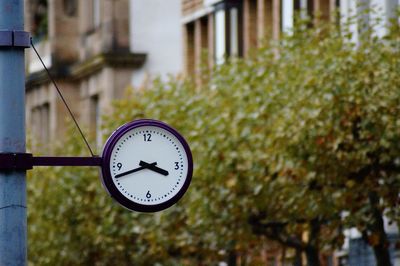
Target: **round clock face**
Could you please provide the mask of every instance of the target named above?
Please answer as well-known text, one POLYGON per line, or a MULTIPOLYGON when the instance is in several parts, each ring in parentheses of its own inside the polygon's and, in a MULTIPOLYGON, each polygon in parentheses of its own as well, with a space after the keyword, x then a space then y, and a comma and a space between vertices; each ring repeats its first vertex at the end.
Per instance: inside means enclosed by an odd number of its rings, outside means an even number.
POLYGON ((108 192, 118 203, 131 210, 146 212, 153 212, 162 210, 169 207, 178 201, 186 191, 191 181, 193 165, 190 149, 183 137, 175 130, 164 123, 154 120, 139 120, 124 125, 115 131, 107 141, 103 151, 102 182, 108 192))

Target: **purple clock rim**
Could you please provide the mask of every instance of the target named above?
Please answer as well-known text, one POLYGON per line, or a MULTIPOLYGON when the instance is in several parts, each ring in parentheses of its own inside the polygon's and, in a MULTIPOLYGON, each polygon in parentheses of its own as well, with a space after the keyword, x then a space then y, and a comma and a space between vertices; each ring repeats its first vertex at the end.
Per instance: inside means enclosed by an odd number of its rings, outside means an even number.
POLYGON ((103 186, 111 197, 115 199, 118 203, 127 209, 142 212, 155 212, 163 210, 173 205, 181 199, 187 190, 191 182, 193 171, 193 160, 190 148, 184 137, 175 129, 162 121, 151 119, 139 119, 127 123, 121 126, 112 133, 106 142, 102 152, 103 164, 101 171, 101 181, 103 186), (134 202, 122 194, 117 188, 112 180, 110 167, 111 153, 118 140, 129 131, 135 128, 144 126, 153 126, 161 128, 168 131, 176 137, 182 145, 187 155, 188 163, 188 172, 184 184, 177 194, 170 199, 160 204, 150 205, 146 205, 134 202))

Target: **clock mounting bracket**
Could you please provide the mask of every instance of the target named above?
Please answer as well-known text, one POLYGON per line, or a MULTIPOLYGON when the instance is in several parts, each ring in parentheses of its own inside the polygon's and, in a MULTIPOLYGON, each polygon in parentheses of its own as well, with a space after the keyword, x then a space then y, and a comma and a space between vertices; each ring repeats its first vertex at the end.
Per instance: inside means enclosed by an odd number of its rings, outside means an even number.
POLYGON ((64 157, 42 156, 34 156, 29 153, 0 153, 0 170, 31 170, 35 166, 91 166, 95 166, 102 167, 102 157, 95 156, 91 157, 64 157))

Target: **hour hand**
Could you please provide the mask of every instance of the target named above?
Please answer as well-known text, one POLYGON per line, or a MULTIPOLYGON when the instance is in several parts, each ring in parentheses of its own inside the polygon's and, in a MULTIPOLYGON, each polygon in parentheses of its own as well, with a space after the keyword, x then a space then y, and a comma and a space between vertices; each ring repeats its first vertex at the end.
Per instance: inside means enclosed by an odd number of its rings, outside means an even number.
POLYGON ((156 166, 155 167, 156 163, 150 164, 147 163, 143 161, 140 161, 139 165, 142 167, 146 168, 153 171, 165 176, 168 176, 169 174, 169 172, 156 166))
MULTIPOLYGON (((148 168, 148 166, 140 166, 140 167, 124 172, 116 175, 115 178, 119 178, 132 173, 148 168)), ((157 163, 155 162, 147 165, 151 166, 155 166, 157 163)))

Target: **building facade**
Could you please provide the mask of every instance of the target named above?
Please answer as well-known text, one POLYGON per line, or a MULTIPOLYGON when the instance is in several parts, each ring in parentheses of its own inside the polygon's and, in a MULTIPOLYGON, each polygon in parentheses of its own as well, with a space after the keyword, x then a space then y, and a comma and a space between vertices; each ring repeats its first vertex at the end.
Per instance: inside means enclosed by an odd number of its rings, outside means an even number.
MULTIPOLYGON (((181 47, 180 8, 180 0, 173 0, 167 5, 161 0, 25 0, 26 18, 26 30, 32 33, 35 46, 58 84, 72 111, 86 131, 95 138, 98 145, 102 145, 102 136, 100 128, 102 116, 111 112, 112 101, 123 97, 127 87, 139 87, 148 79, 155 75, 177 74, 182 71, 181 47), (173 56, 174 60, 166 60, 165 54, 173 56), (168 21, 169 14, 174 15, 168 21), (167 42, 168 46, 162 45, 167 42)), ((68 118, 67 111, 35 53, 30 49, 27 55, 26 104, 27 127, 34 143, 40 145, 44 148, 65 136, 68 118)))
MULTIPOLYGON (((391 20, 397 17, 397 9, 399 5, 399 0, 182 0, 182 25, 184 33, 184 66, 186 75, 196 77, 203 65, 211 66, 224 62, 225 58, 231 56, 247 57, 253 49, 259 47, 265 42, 271 40, 277 40, 283 32, 289 32, 294 25, 296 12, 304 12, 311 17, 314 23, 321 21, 330 21, 339 19, 343 23, 357 16, 363 16, 365 21, 376 24, 374 30, 379 37, 385 35, 387 27, 391 20), (370 9, 374 11, 365 15, 365 9, 370 9)), ((358 35, 362 29, 360 23, 355 23, 352 27, 354 41, 357 41, 358 35)))
POLYGON ((185 74, 195 76, 204 64, 210 66, 223 63, 226 57, 233 56, 247 57, 253 49, 261 46, 265 41, 278 39, 282 32, 290 30, 294 24, 294 15, 296 10, 303 10, 314 16, 314 21, 316 24, 320 20, 329 20, 333 11, 339 4, 337 0, 220 0, 182 0, 182 24, 184 31, 184 44, 185 74))

